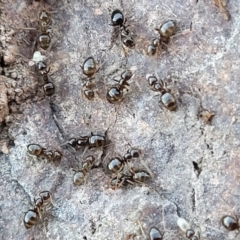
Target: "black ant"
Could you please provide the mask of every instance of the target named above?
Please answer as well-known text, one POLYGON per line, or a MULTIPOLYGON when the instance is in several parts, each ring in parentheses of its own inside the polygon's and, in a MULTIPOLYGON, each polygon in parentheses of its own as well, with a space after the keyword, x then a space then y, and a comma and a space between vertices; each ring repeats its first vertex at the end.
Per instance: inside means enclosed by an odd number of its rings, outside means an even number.
POLYGON ((188 222, 183 218, 178 218, 177 223, 180 228, 183 232, 185 232, 187 238, 191 240, 200 240, 200 237, 199 232, 197 235, 195 232, 190 226, 188 222))
POLYGON ((157 50, 162 44, 166 44, 169 42, 169 38, 173 35, 176 29, 176 21, 172 20, 167 20, 169 21, 165 21, 159 28, 155 28, 156 32, 157 30, 160 35, 159 38, 154 38, 151 42, 147 47, 147 54, 150 55, 155 55, 155 54, 157 50))
POLYGON ((147 171, 143 170, 137 170, 129 169, 129 174, 124 174, 126 173, 119 172, 119 175, 116 176, 112 178, 111 183, 111 187, 114 189, 118 188, 121 186, 133 185, 134 183, 138 184, 142 184, 149 180, 151 177, 149 173, 147 171))
POLYGON ((110 25, 114 27, 118 26, 121 38, 121 43, 122 41, 123 45, 129 48, 134 48, 135 44, 135 42, 132 36, 131 35, 130 31, 125 24, 127 20, 125 19, 123 13, 119 10, 117 9, 113 11, 111 15, 111 23, 110 25))
POLYGON ((119 80, 115 80, 114 78, 114 81, 118 82, 118 84, 110 88, 107 92, 106 97, 108 101, 108 102, 113 104, 119 102, 123 99, 124 91, 125 90, 129 91, 128 90, 129 85, 130 86, 128 82, 132 77, 133 76, 133 72, 130 70, 125 70, 121 75, 121 79, 119 80))
POLYGON ((84 61, 83 66, 81 66, 83 73, 83 74, 87 76, 86 82, 83 86, 84 88, 83 92, 85 97, 89 100, 93 100, 95 96, 94 90, 93 89, 95 86, 95 84, 93 80, 94 78, 94 74, 98 71, 97 69, 97 65, 95 60, 93 57, 89 57, 84 61))
POLYGON ((49 13, 45 10, 43 10, 39 15, 39 17, 37 29, 38 29, 43 33, 38 37, 37 41, 40 47, 45 50, 49 48, 51 42, 51 38, 49 34, 49 29, 48 29, 52 22, 50 13, 49 13))
POLYGON ((62 153, 60 151, 56 150, 48 150, 42 147, 38 144, 29 144, 27 147, 28 153, 37 157, 42 157, 47 159, 51 161, 59 161, 61 159, 62 155, 62 153))
POLYGON ((39 72, 42 76, 42 80, 46 83, 43 85, 43 89, 46 96, 50 96, 54 95, 55 91, 55 87, 53 83, 49 81, 48 76, 49 71, 50 73, 50 68, 47 67, 46 63, 42 62, 44 61, 38 61, 36 65, 39 72))
POLYGON ((129 184, 139 183, 143 183, 149 179, 150 175, 147 171, 143 170, 134 170, 130 167, 128 167, 128 170, 129 174, 127 174, 123 173, 124 166, 129 163, 128 162, 128 161, 134 158, 139 158, 141 154, 140 150, 136 148, 131 148, 131 149, 127 151, 123 158, 115 157, 111 159, 108 163, 107 167, 108 171, 114 174, 118 174, 111 180, 111 185, 114 189, 119 186, 125 186, 129 184))
POLYGON ((177 104, 176 100, 172 94, 170 89, 167 88, 166 83, 164 83, 161 79, 159 80, 153 75, 149 75, 149 73, 146 77, 148 81, 148 83, 153 91, 156 91, 161 93, 161 97, 160 100, 164 107, 171 111, 173 111, 177 109, 177 104))
POLYGON ((34 197, 34 208, 29 210, 25 213, 23 221, 26 228, 27 229, 29 229, 36 225, 40 217, 41 220, 41 214, 46 207, 52 203, 51 193, 48 191, 41 191, 35 199, 34 197))
POLYGON ((95 157, 92 155, 90 155, 86 157, 83 162, 82 168, 79 170, 77 170, 73 177, 73 183, 76 185, 80 185, 84 182, 86 174, 90 171, 93 166, 94 160, 95 162, 95 157))
POLYGON ((85 149, 82 154, 83 157, 88 148, 90 149, 93 148, 98 148, 107 146, 107 140, 106 136, 98 135, 96 135, 91 132, 91 135, 89 136, 82 136, 78 139, 74 138, 69 139, 67 142, 62 144, 63 145, 67 144, 66 143, 72 147, 85 147, 85 149))
POLYGON ((127 164, 128 161, 134 158, 139 158, 141 154, 141 150, 140 150, 136 148, 133 148, 129 149, 122 159, 118 157, 115 157, 110 160, 107 167, 110 172, 115 173, 120 172, 123 168, 125 164, 127 164))
POLYGON ((101 135, 96 135, 91 132, 91 135, 89 136, 82 136, 78 139, 74 138, 72 138, 67 142, 70 146, 75 147, 79 146, 82 147, 90 147, 88 148, 102 147, 106 146, 106 141, 107 143, 106 137, 101 135))

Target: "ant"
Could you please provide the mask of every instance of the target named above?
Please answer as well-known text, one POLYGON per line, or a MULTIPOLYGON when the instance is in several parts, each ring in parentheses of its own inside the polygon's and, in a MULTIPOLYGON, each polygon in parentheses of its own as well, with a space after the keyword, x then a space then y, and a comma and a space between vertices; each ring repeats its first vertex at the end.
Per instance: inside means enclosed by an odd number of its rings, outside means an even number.
POLYGON ((102 147, 106 146, 106 141, 107 143, 106 137, 101 135, 94 135, 91 131, 91 135, 89 136, 82 136, 78 139, 74 138, 72 138, 67 142, 70 146, 74 147, 78 146, 83 147, 81 146, 86 147, 93 148, 98 147, 102 147))
POLYGON ((152 227, 149 232, 149 236, 150 240, 162 240, 163 239, 163 235, 161 233, 156 227, 152 227))
POLYGON ((132 174, 132 178, 134 182, 139 183, 143 183, 149 180, 151 177, 149 173, 147 171, 143 170, 139 169, 141 170, 132 170, 131 168, 132 174))
POLYGON ((82 136, 78 139, 74 138, 69 139, 67 142, 62 144, 63 145, 67 144, 74 148, 79 146, 80 147, 85 147, 85 149, 82 154, 83 157, 88 148, 90 149, 93 148, 98 148, 107 146, 107 140, 106 136, 98 135, 96 135, 91 132, 91 135, 89 136, 82 136))
POLYGON ((49 34, 49 29, 48 29, 52 22, 50 12, 49 14, 46 10, 42 10, 42 11, 39 15, 39 17, 37 29, 39 29, 42 33, 39 37, 38 35, 37 41, 40 47, 45 50, 49 48, 51 42, 51 38, 49 34))
POLYGON ((77 171, 76 172, 73 177, 73 183, 76 185, 80 185, 84 182, 86 174, 90 171, 93 166, 94 160, 95 162, 95 157, 92 155, 90 155, 85 158, 81 169, 77 171))
POLYGON ((172 20, 167 20, 169 21, 165 21, 159 28, 155 28, 156 32, 157 30, 160 36, 158 37, 160 38, 154 38, 151 42, 147 47, 147 54, 151 56, 156 54, 157 48, 158 48, 163 45, 161 44, 166 44, 169 42, 169 38, 173 35, 176 29, 176 21, 172 20))
POLYGON ((130 148, 121 160, 119 157, 115 157, 110 160, 107 166, 108 170, 113 173, 116 173, 122 170, 125 164, 127 164, 128 160, 135 158, 139 158, 141 154, 141 150, 140 150, 136 148, 130 148))
POLYGON ((188 222, 183 218, 178 218, 177 223, 180 228, 183 232, 185 232, 187 238, 191 240, 200 240, 200 236, 198 232, 197 236, 195 232, 193 229, 192 230, 188 222))
POLYGON ((84 91, 83 92, 85 97, 89 100, 93 100, 95 96, 94 90, 93 89, 95 86, 95 84, 93 80, 94 78, 94 74, 98 71, 97 69, 97 65, 95 60, 93 57, 89 57, 84 61, 83 66, 81 66, 83 73, 83 74, 87 76, 87 78, 86 83, 82 86, 84 87, 84 91))
POLYGON ((128 186, 130 183, 131 185, 134 184, 131 176, 124 174, 119 175, 121 176, 117 176, 113 177, 110 184, 111 184, 112 189, 117 189, 121 186, 128 186))
POLYGON ((119 175, 115 176, 111 181, 111 185, 112 189, 116 189, 120 187, 121 186, 126 186, 130 184, 133 185, 134 183, 141 184, 142 184, 147 181, 151 178, 150 174, 147 171, 143 170, 136 170, 130 169, 129 171, 130 175, 124 174, 126 173, 119 172, 119 175))
POLYGON ((234 217, 227 215, 226 215, 222 217, 221 222, 224 228, 225 228, 230 231, 239 230, 240 227, 239 220, 236 216, 234 219, 234 217))
POLYGON ((107 92, 106 97, 108 101, 108 102, 113 104, 119 102, 123 99, 124 91, 125 90, 129 91, 128 90, 129 85, 130 86, 128 82, 132 77, 133 76, 133 72, 130 70, 125 70, 121 75, 121 79, 119 80, 115 80, 114 78, 114 81, 118 82, 118 84, 110 88, 107 92))
POLYGON ((161 94, 160 100, 164 107, 171 111, 175 111, 177 108, 177 104, 176 100, 172 94, 171 95, 171 90, 167 88, 166 83, 164 83, 161 79, 159 80, 153 75, 151 75, 147 74, 146 77, 148 81, 148 83, 153 91, 160 92, 161 94))
POLYGON ((39 193, 37 197, 34 198, 34 204, 35 204, 33 209, 29 209, 25 214, 23 221, 25 226, 27 230, 28 229, 32 228, 33 226, 37 224, 39 218, 42 219, 41 214, 47 206, 51 204, 52 202, 51 193, 48 191, 43 191, 39 193))
POLYGON ((120 32, 121 41, 123 44, 125 46, 129 48, 134 48, 135 44, 135 42, 133 38, 130 33, 130 31, 125 24, 127 20, 126 18, 125 20, 123 13, 119 10, 117 9, 113 11, 111 15, 111 23, 110 25, 114 27, 119 27, 119 29, 118 33, 120 32))
POLYGON ((53 83, 49 81, 48 76, 49 71, 50 73, 50 68, 48 67, 47 66, 45 62, 41 61, 38 61, 36 65, 37 69, 42 76, 42 80, 46 83, 43 86, 43 88, 45 95, 50 97, 50 96, 54 95, 55 91, 55 87, 53 83))
POLYGON ((56 150, 48 150, 42 147, 38 144, 29 144, 27 147, 28 153, 37 157, 42 157, 48 159, 50 161, 59 161, 61 159, 62 155, 62 153, 60 151, 56 150))
POLYGON ((131 148, 131 149, 127 151, 127 152, 122 159, 118 157, 111 158, 107 166, 108 171, 114 174, 117 174, 117 176, 113 177, 111 181, 111 186, 114 188, 120 186, 126 186, 129 184, 139 183, 143 183, 149 179, 150 175, 147 171, 143 170, 134 170, 130 167, 128 168, 130 175, 123 173, 124 166, 127 165, 129 160, 135 158, 139 158, 141 154, 140 150, 136 148, 131 148))

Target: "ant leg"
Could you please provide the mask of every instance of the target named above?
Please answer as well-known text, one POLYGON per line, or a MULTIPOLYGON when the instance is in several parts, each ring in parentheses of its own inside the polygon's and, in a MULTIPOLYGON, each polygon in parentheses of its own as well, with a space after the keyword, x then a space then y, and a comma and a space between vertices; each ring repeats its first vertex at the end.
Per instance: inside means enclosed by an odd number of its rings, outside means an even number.
POLYGON ((110 44, 109 49, 110 51, 113 47, 115 43, 117 46, 116 41, 120 34, 121 30, 120 28, 116 29, 117 28, 114 28, 112 33, 111 36, 110 44))
POLYGON ((85 99, 84 96, 84 90, 85 89, 81 88, 80 93, 80 97, 81 99, 85 99))
POLYGON ((127 182, 132 185, 134 185, 134 182, 133 182, 128 179, 127 182))
MULTIPOLYGON (((89 147, 87 146, 86 146, 81 156, 81 158, 82 160, 84 156, 89 147)), ((91 132, 91 134, 92 134, 92 133, 91 132)))
POLYGON ((165 86, 165 84, 162 79, 159 79, 159 85, 160 83, 162 90, 165 86))
POLYGON ((153 180, 154 178, 154 174, 153 173, 148 166, 143 160, 141 154, 139 157, 141 163, 146 169, 150 175, 153 180))
POLYGON ((142 233, 145 239, 147 238, 147 237, 143 228, 142 224, 141 224, 140 220, 137 220, 137 224, 138 223, 142 233))
MULTIPOLYGON (((128 58, 126 57, 128 57, 128 53, 127 53, 125 48, 122 42, 121 42, 121 46, 124 54, 124 57, 128 58)), ((122 41, 122 37, 121 40, 122 41)))
POLYGON ((163 104, 161 100, 159 100, 159 108, 162 110, 163 114, 166 118, 169 124, 171 122, 169 116, 168 118, 168 113, 167 115, 166 110, 163 106, 163 104))
POLYGON ((68 145, 66 146, 68 146, 73 150, 74 150, 75 153, 76 151, 76 149, 69 144, 69 140, 67 141, 66 141, 61 144, 60 143, 60 147, 68 145))
POLYGON ((127 160, 125 164, 127 167, 127 169, 132 175, 135 174, 135 173, 131 165, 130 166, 130 161, 127 160))
POLYGON ((118 83, 121 81, 114 78, 112 80, 118 83))
POLYGON ((95 91, 97 95, 99 98, 100 99, 102 100, 100 101, 104 101, 104 100, 101 96, 97 88, 95 91))

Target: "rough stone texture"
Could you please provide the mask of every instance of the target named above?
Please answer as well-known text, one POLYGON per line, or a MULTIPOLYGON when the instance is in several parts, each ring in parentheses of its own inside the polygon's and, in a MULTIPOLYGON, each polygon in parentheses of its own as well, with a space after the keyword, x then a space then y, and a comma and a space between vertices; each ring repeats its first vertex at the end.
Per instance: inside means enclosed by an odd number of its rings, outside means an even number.
MULTIPOLYGON (((239 187, 239 160, 240 108, 239 59, 240 0, 230 1, 228 5, 231 21, 225 21, 212 1, 170 1, 165 0, 159 1, 88 1, 67 0, 53 1, 1 0, 1 57, 2 78, 7 90, 1 84, 1 97, 7 91, 8 103, 3 114, 5 121, 1 126, 0 142, 1 146, 0 165, 0 238, 5 240, 14 239, 124 239, 148 239, 148 232, 153 225, 164 233, 164 240, 187 239, 177 225, 178 216, 185 218, 195 230, 200 232, 201 239, 216 240, 236 239, 234 232, 229 232, 220 225, 220 218, 226 214, 240 216, 239 187), (130 145, 143 149, 143 160, 154 174, 154 179, 145 186, 132 186, 113 191, 109 186, 111 177, 106 171, 106 162, 110 157, 125 153, 130 145), (49 51, 41 51, 51 69, 51 79, 56 87, 56 95, 50 99, 44 96, 35 67, 28 67, 28 62, 33 56, 35 40, 39 33, 35 30, 24 30, 20 28, 36 28, 39 12, 44 8, 53 12, 52 33, 53 45, 49 51), (98 167, 90 171, 84 185, 75 187, 72 182, 73 169, 81 165, 81 149, 76 151, 60 145, 71 137, 77 137, 91 133, 106 133, 111 142, 104 154, 101 150, 91 150, 98 158, 98 167), (136 35, 136 49, 127 51, 127 58, 119 47, 115 46, 109 51, 112 28, 109 24, 111 12, 115 9, 121 9, 129 19, 130 28, 136 35), (41 222, 30 230, 24 229, 23 220, 24 212, 31 208, 30 203, 39 190, 48 190, 52 192, 54 207, 52 214, 56 217, 44 221, 45 230, 41 222), (168 46, 168 52, 163 52, 152 58, 146 56, 145 49, 151 38, 159 36, 153 29, 167 19, 177 19, 179 29, 168 46), (166 78, 178 102, 177 112, 170 112, 158 106, 159 96, 149 89, 145 76, 150 73, 157 73, 161 79, 166 78), (119 105, 111 105, 105 100, 106 89, 115 83, 110 79, 119 77, 122 71, 133 66, 138 68, 131 84, 131 90, 119 105), (81 95, 84 77, 80 66, 88 56, 93 56, 101 67, 96 77, 99 96, 91 103, 81 95), (53 163, 29 156, 26 152, 28 143, 37 143, 47 148, 62 150, 63 158, 60 163, 53 163), (206 124, 198 115, 203 109, 216 113, 210 124, 206 124)), ((133 165, 142 167, 136 160, 133 165)))
POLYGON ((9 115, 8 101, 7 98, 6 88, 2 78, 0 76, 0 123, 2 123, 5 119, 5 117, 9 115))

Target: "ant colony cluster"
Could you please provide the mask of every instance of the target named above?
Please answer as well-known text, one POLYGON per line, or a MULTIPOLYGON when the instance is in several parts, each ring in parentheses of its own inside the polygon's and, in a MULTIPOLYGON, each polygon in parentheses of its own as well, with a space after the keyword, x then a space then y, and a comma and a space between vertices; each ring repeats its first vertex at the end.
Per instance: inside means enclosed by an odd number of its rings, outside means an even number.
MULTIPOLYGON (((130 148, 123 157, 112 157, 107 164, 107 170, 111 175, 111 186, 113 190, 125 186, 137 184, 143 185, 153 177, 149 169, 133 169, 133 159, 141 159, 141 151, 136 148, 130 148)), ((43 215, 48 206, 52 203, 51 193, 48 191, 42 191, 34 199, 34 207, 26 212, 23 221, 26 229, 30 229, 37 224, 39 220, 43 220, 43 215)), ((127 20, 124 15, 120 10, 116 9, 111 14, 111 25, 117 38, 120 38, 121 46, 132 49, 136 46, 136 42, 128 25, 126 25, 127 20)), ((155 29, 159 34, 159 37, 153 38, 147 47, 147 55, 152 56, 165 47, 167 47, 171 37, 175 34, 177 28, 177 24, 175 20, 167 20, 155 29)), ((86 99, 91 101, 95 99, 96 88, 95 75, 99 70, 96 60, 91 56, 83 61, 81 68, 84 76, 82 91, 86 99)), ((108 88, 106 95, 106 99, 109 103, 114 104, 120 103, 124 99, 124 94, 128 92, 130 87, 129 81, 134 77, 134 68, 122 72, 118 80, 114 79, 112 80, 118 83, 108 88)), ((177 101, 165 82, 154 75, 147 74, 146 78, 152 91, 160 93, 160 102, 164 107, 170 111, 175 111, 177 108, 177 101)), ((98 148, 103 148, 107 146, 107 137, 99 134, 94 134, 92 133, 86 136, 81 136, 78 138, 72 138, 67 141, 68 145, 74 148, 85 147, 83 155, 87 149, 98 148)), ((39 16, 37 28, 41 33, 38 37, 36 42, 41 49, 45 50, 49 49, 51 44, 50 29, 52 22, 50 13, 43 9, 39 16)), ((34 55, 37 70, 44 82, 43 89, 46 96, 50 97, 55 94, 55 86, 49 79, 50 68, 43 60, 41 53, 37 51, 34 55)), ((38 144, 32 143, 27 146, 27 153, 38 158, 45 158, 52 161, 59 161, 62 157, 62 153, 57 150, 51 150, 44 148, 38 144)), ((74 185, 82 185, 86 180, 86 176, 94 166, 95 158, 93 155, 88 155, 83 161, 81 168, 77 169, 73 177, 73 181, 74 185)), ((186 238, 192 240, 200 240, 200 234, 195 232, 184 218, 178 218, 177 223, 180 228, 185 234, 186 238)), ((224 228, 230 231, 240 230, 239 219, 227 215, 222 218, 221 222, 224 228)), ((152 227, 149 232, 149 240, 163 240, 163 235, 156 227, 152 227)), ((201 115, 210 122, 214 114, 206 111, 201 115)))

